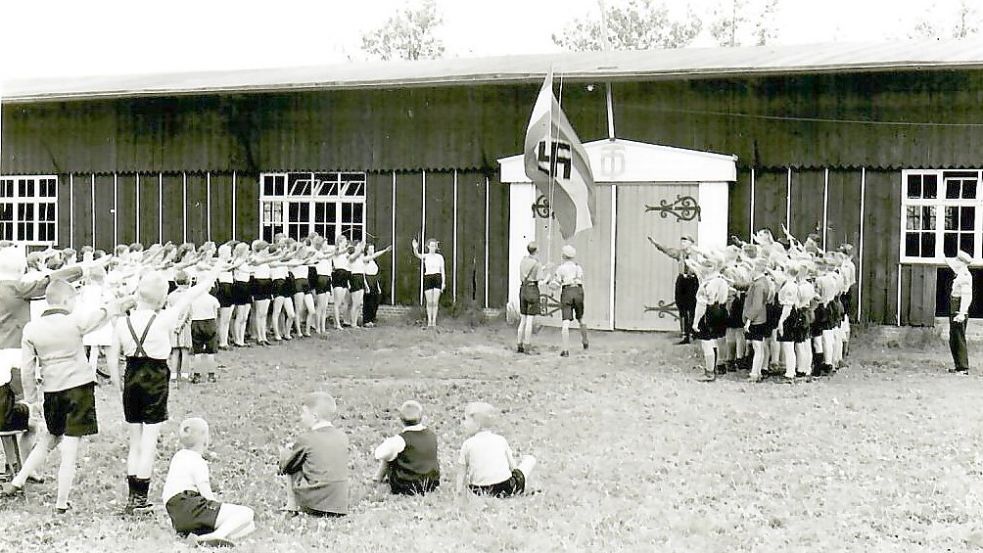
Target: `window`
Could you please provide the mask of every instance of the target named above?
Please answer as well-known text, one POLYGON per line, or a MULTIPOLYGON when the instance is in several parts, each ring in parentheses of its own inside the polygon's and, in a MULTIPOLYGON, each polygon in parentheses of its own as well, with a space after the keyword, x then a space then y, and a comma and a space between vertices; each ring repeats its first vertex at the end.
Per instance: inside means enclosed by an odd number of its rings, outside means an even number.
POLYGON ((0 176, 0 240, 8 240, 30 245, 44 245, 53 244, 57 239, 57 176, 0 176))
POLYGON ((983 242, 983 196, 978 191, 983 174, 980 170, 964 171, 913 170, 902 172, 902 225, 901 258, 902 262, 942 263, 946 257, 953 257, 961 250, 973 256, 974 260, 983 260, 981 249, 983 242))
POLYGON ((365 184, 365 173, 333 172, 263 173, 260 178, 260 234, 265 241, 272 241, 275 234, 284 233, 295 239, 302 239, 315 231, 332 243, 338 234, 344 234, 355 242, 364 238, 365 184))

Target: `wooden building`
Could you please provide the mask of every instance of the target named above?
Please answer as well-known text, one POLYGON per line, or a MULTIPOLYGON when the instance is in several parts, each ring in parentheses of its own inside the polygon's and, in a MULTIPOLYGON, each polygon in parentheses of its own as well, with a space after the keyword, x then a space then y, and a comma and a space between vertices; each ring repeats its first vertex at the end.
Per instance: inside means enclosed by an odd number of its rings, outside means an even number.
POLYGON ((117 242, 250 239, 282 230, 301 235, 310 230, 371 235, 381 245, 396 241, 395 255, 381 263, 395 303, 408 304, 420 300, 419 262, 407 253, 412 236, 436 236, 447 259, 452 297, 496 308, 508 302, 510 188, 503 183, 498 160, 521 153, 524 130, 543 75, 552 65, 564 110, 585 143, 609 136, 604 83, 612 82, 615 135, 632 141, 737 157, 737 177, 728 190, 728 232, 746 237, 754 228, 787 226, 798 236, 819 226, 825 244, 855 243, 859 276, 857 315, 866 322, 929 325, 945 303, 943 257, 961 246, 983 264, 983 195, 979 194, 983 160, 983 43, 976 41, 930 42, 567 54, 334 66, 319 68, 87 79, 9 84, 2 102, 0 137, 0 237, 26 242, 107 247, 117 242))

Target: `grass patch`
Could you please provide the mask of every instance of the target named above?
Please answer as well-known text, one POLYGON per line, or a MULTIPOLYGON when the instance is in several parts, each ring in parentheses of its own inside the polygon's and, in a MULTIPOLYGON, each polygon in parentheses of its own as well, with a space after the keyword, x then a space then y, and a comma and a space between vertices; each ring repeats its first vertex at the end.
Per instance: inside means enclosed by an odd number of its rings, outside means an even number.
MULTIPOLYGON (((545 328, 536 338, 541 354, 523 357, 512 353, 514 330, 501 324, 477 328, 448 321, 449 328, 429 333, 399 325, 368 330, 345 330, 279 347, 238 350, 222 357, 229 367, 218 384, 174 387, 151 492, 158 502, 167 462, 177 447, 174 429, 184 416, 204 416, 211 424, 215 458, 210 467, 221 497, 255 508, 259 530, 237 548, 245 552, 316 551, 374 552, 390 550, 492 551, 970 551, 983 542, 979 518, 981 493, 980 379, 945 374, 948 351, 940 345, 927 349, 854 348, 850 369, 811 383, 749 385, 732 374, 711 385, 695 382, 696 350, 671 344, 673 335, 593 332, 591 350, 560 363, 557 329, 545 328), (343 520, 287 519, 275 512, 283 500, 275 474, 276 447, 298 431, 298 398, 313 388, 328 389, 337 396, 341 415, 336 423, 351 440, 352 515, 343 520), (532 453, 541 461, 530 483, 543 491, 530 497, 501 500, 456 497, 452 492, 457 453, 464 437, 459 424, 464 404, 480 398, 503 408, 504 432, 518 454, 532 453), (425 499, 393 498, 369 481, 375 469, 371 449, 399 427, 392 411, 406 398, 420 399, 440 440, 444 488, 425 499)), ((52 515, 57 454, 45 466, 46 483, 29 488, 26 499, 0 501, 1 551, 186 551, 188 547, 173 536, 162 507, 147 519, 122 519, 115 515, 125 499, 126 434, 118 397, 103 386, 97 392, 101 433, 82 448, 72 515, 52 515)))

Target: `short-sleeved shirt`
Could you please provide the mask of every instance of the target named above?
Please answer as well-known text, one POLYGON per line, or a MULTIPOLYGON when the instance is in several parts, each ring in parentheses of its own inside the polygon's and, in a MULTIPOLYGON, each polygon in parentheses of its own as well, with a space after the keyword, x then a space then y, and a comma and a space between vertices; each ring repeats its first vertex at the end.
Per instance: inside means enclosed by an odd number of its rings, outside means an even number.
POLYGON ((798 301, 798 307, 805 308, 809 306, 811 301, 816 297, 816 290, 814 285, 808 281, 804 281, 798 284, 798 292, 799 296, 798 301))
POLYGON ((697 301, 707 305, 722 304, 727 302, 729 290, 729 285, 719 274, 706 280, 701 282, 697 292, 697 301))
POLYGON ((520 261, 519 268, 519 275, 521 283, 538 282, 539 271, 541 266, 539 261, 535 257, 528 255, 520 261))
POLYGON ((968 269, 958 271, 953 282, 951 297, 972 297, 973 293, 972 286, 972 276, 969 270, 968 269))
POLYGON ((797 283, 793 280, 790 279, 783 284, 778 293, 778 301, 783 306, 798 307, 799 301, 799 289, 797 283))
POLYGON ((165 504, 172 497, 184 491, 200 492, 199 484, 209 482, 209 469, 207 463, 198 452, 188 449, 182 449, 175 454, 170 463, 168 472, 163 487, 162 499, 165 504))
POLYGON ((482 431, 469 438, 463 443, 459 458, 459 464, 467 469, 468 484, 475 486, 489 486, 503 482, 512 477, 513 453, 506 439, 489 431, 482 431))

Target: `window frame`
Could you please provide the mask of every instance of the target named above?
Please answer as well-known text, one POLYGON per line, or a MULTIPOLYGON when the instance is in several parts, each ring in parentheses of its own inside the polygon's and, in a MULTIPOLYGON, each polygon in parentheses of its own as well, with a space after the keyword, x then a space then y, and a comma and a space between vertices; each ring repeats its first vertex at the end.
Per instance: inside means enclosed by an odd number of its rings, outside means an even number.
MULTIPOLYGON (((298 229, 297 234, 301 239, 305 237, 313 230, 317 230, 329 243, 333 244, 337 234, 345 229, 361 229, 361 240, 367 236, 366 221, 366 203, 367 173, 358 171, 281 171, 260 173, 258 182, 259 190, 259 206, 258 229, 260 238, 267 239, 266 230, 270 227, 270 238, 280 231, 290 236, 290 226, 303 227, 298 229), (345 204, 356 204, 361 206, 361 222, 344 222, 342 218, 345 204), (307 175, 311 184, 307 192, 291 190, 291 176, 307 175), (299 212, 306 205, 307 221, 291 222, 291 205, 296 205, 299 212), (267 194, 265 185, 267 178, 283 178, 282 193, 277 193, 278 184, 274 183, 274 188, 271 194, 267 194), (335 218, 333 223, 317 220, 318 206, 324 206, 324 214, 333 209, 335 218), (351 186, 356 186, 361 185, 361 194, 348 195, 351 186), (329 194, 324 193, 323 187, 337 185, 336 191, 329 194), (334 176, 334 180, 318 180, 315 175, 327 175, 334 176), (281 217, 279 223, 272 216, 278 205, 281 217), (332 224, 335 230, 327 236, 324 225, 332 224), (269 204, 272 221, 267 218, 266 209, 269 204), (361 179, 345 178, 357 174, 361 179)), ((297 179, 293 183, 305 182, 305 179, 297 179)))
POLYGON ((34 175, 0 175, 0 181, 11 181, 13 185, 13 196, 0 196, 0 204, 10 204, 12 209, 12 220, 4 223, 12 224, 12 237, 7 237, 0 226, 0 239, 9 240, 19 245, 28 246, 52 246, 58 244, 59 196, 59 180, 58 175, 46 174, 34 175), (39 196, 41 180, 53 180, 53 194, 46 196, 39 196), (20 191, 21 181, 33 181, 32 196, 21 196, 20 191), (50 240, 40 240, 41 230, 43 224, 53 224, 50 240), (21 231, 20 227, 22 223, 31 225, 33 238, 28 240, 21 237, 21 231), (53 206, 53 214, 50 220, 41 220, 42 207, 53 206), (32 214, 30 219, 20 220, 21 208, 27 206, 31 208, 32 214))
POLYGON ((901 171, 900 239, 899 247, 900 263, 907 264, 941 265, 945 263, 945 237, 947 233, 967 234, 971 231, 946 230, 946 209, 952 207, 975 207, 972 233, 974 240, 974 251, 970 252, 973 258, 973 266, 983 264, 983 169, 907 169, 901 171), (935 253, 932 257, 906 255, 906 242, 908 230, 908 207, 935 207, 935 228, 931 231, 935 237, 935 253), (947 184, 951 180, 971 178, 965 175, 953 177, 952 173, 976 173, 976 199, 946 199, 947 184), (937 184, 935 199, 908 198, 908 180, 910 176, 921 176, 935 176, 937 184), (950 174, 948 180, 945 174, 950 174))

